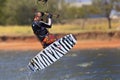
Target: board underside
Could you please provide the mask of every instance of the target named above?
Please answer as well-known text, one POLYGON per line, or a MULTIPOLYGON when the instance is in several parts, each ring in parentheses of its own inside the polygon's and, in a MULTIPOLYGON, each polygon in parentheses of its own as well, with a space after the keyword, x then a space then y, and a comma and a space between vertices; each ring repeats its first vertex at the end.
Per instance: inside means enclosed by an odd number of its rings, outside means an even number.
POLYGON ((67 35, 59 39, 47 47, 41 51, 33 58, 31 60, 28 65, 28 66, 31 70, 35 72, 35 71, 44 69, 45 68, 49 66, 55 62, 67 53, 68 53, 69 50, 70 52, 70 48, 71 50, 76 43, 77 42, 75 37, 71 34, 70 34, 68 35, 67 35))

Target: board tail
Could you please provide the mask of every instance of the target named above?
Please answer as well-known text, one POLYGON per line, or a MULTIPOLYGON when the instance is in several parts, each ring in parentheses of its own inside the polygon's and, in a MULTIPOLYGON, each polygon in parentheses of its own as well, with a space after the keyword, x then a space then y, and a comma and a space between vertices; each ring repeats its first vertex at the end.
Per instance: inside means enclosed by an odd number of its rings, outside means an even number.
POLYGON ((29 63, 27 67, 28 69, 34 71, 32 72, 36 72, 36 69, 29 63))

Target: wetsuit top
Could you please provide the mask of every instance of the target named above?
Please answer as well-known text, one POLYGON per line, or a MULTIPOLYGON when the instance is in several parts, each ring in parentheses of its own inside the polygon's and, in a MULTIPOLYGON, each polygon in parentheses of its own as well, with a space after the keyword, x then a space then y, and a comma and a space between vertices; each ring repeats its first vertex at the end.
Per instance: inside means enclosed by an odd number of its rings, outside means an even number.
POLYGON ((40 41, 44 41, 43 40, 48 33, 48 32, 47 28, 51 28, 52 24, 52 20, 51 17, 48 17, 48 22, 47 23, 42 21, 33 21, 32 26, 33 31, 36 36, 37 36, 40 41))

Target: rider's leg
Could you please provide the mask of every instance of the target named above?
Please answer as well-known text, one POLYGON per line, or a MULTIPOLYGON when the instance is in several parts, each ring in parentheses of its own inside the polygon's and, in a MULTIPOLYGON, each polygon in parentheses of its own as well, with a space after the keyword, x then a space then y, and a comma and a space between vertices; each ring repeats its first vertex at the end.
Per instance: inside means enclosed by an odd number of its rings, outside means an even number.
POLYGON ((44 39, 42 42, 43 48, 47 47, 48 46, 57 40, 56 36, 52 34, 48 34, 44 39))

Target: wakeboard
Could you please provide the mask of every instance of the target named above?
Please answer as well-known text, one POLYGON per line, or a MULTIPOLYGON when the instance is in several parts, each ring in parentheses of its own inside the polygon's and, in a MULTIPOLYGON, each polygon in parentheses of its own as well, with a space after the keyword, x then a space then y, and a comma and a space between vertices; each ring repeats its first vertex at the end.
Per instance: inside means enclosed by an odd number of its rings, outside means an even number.
POLYGON ((28 65, 28 68, 33 71, 35 72, 43 69, 49 66, 55 62, 63 56, 71 50, 69 49, 72 49, 74 45, 75 45, 77 41, 74 35, 70 34, 68 35, 67 35, 59 39, 51 44, 47 47, 41 51, 34 57, 31 59, 28 65))

